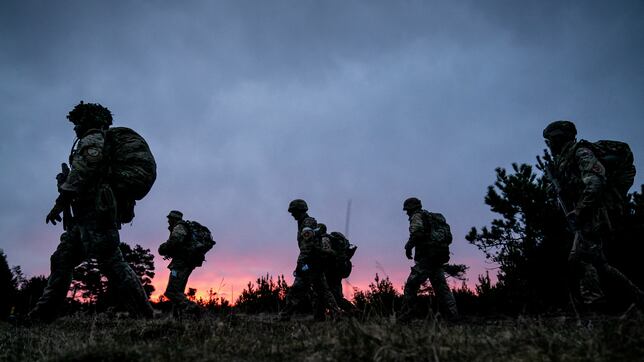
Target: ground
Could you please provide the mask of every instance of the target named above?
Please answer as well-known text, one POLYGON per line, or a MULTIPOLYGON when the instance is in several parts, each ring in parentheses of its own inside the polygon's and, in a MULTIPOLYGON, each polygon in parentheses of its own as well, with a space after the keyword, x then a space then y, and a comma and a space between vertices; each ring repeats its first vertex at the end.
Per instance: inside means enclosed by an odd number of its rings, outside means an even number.
POLYGON ((162 316, 149 321, 109 318, 105 316, 74 316, 62 318, 49 325, 19 327, 4 323, 0 327, 0 361, 24 360, 121 361, 153 360, 158 361, 192 361, 213 360, 236 361, 351 361, 355 360, 462 361, 644 361, 644 315, 634 312, 622 316, 575 318, 566 317, 485 318, 467 318, 461 322, 448 324, 431 320, 416 321, 402 326, 385 317, 361 321, 355 319, 321 323, 308 320, 285 322, 273 322, 271 316, 208 316, 200 320, 176 320, 162 316))

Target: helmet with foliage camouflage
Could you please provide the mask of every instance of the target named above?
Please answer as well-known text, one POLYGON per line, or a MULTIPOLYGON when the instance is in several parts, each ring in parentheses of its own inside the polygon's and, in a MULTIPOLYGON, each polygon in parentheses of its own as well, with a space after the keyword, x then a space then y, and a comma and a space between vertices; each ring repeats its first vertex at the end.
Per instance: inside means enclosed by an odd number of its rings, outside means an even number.
POLYGON ((416 197, 412 197, 405 200, 403 206, 403 210, 407 211, 420 209, 422 208, 422 204, 420 200, 416 197))
POLYGON ((171 210, 167 216, 168 219, 173 219, 182 220, 183 218, 183 213, 177 210, 171 210))
POLYGON ((90 127, 108 128, 112 123, 112 113, 105 107, 96 103, 85 103, 82 101, 77 105, 68 113, 67 118, 68 120, 76 125, 85 124, 90 127))
POLYGON ((300 199, 295 199, 289 203, 288 211, 291 212, 298 211, 302 211, 304 212, 308 210, 308 206, 306 202, 304 200, 300 199))
POLYGON ((543 131, 543 137, 546 139, 559 138, 572 139, 576 137, 577 131, 574 123, 566 120, 560 120, 550 123, 543 131))

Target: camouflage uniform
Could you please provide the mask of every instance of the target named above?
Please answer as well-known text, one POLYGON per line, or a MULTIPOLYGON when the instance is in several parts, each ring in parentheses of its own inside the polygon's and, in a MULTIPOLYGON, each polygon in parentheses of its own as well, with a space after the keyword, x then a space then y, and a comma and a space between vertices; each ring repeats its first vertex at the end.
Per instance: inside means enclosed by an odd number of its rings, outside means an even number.
POLYGON ((603 237, 611 228, 608 210, 620 201, 613 198, 613 193, 606 191, 606 169, 593 152, 589 142, 582 140, 578 142, 570 141, 555 158, 555 170, 563 188, 564 196, 567 200, 576 200, 574 215, 568 216, 575 218, 575 235, 569 258, 578 282, 578 292, 583 304, 592 304, 602 300, 604 296, 601 286, 598 271, 603 273, 623 288, 629 291, 636 300, 642 301, 643 292, 622 273, 608 263, 602 250, 603 237))
POLYGON ((178 315, 181 310, 199 308, 196 304, 188 299, 184 293, 188 280, 190 275, 197 265, 188 253, 188 245, 191 241, 191 237, 189 228, 181 219, 183 215, 180 212, 172 210, 168 216, 170 224, 169 229, 171 233, 167 242, 161 244, 158 251, 160 255, 173 258, 171 262, 168 266, 170 273, 166 290, 164 294, 173 304, 173 315, 178 315), (172 222, 173 217, 176 218, 176 222, 172 222))
POLYGON ((321 237, 323 249, 329 250, 325 263, 325 275, 331 292, 339 307, 345 312, 355 312, 355 306, 343 296, 342 283, 343 277, 340 269, 345 266, 345 263, 349 262, 349 258, 344 251, 350 246, 348 245, 334 245, 334 244, 330 235, 325 232, 321 237))
POLYGON ((319 320, 324 319, 324 312, 327 307, 334 316, 339 313, 339 308, 330 290, 325 277, 322 262, 327 251, 322 249, 322 244, 319 235, 314 235, 307 238, 304 235, 305 230, 311 232, 317 228, 317 221, 304 212, 297 218, 298 228, 297 239, 300 252, 298 258, 296 269, 294 273, 295 279, 287 294, 284 308, 280 313, 280 319, 284 320, 288 320, 295 310, 307 297, 312 288, 316 298, 315 303, 315 318, 319 320))
POLYGON ((54 318, 65 300, 71 281, 74 268, 88 258, 96 258, 101 271, 118 290, 117 295, 124 299, 124 305, 128 306, 134 315, 152 317, 153 311, 138 277, 125 261, 118 246, 120 242, 118 230, 121 226, 116 219, 116 207, 110 187, 100 179, 103 172, 103 147, 105 142, 103 130, 92 129, 79 139, 77 146, 70 157, 71 169, 68 175, 59 174, 59 190, 61 194, 46 221, 60 220, 58 215, 70 203, 74 218, 67 216, 64 222, 66 230, 60 237, 60 243, 51 258, 51 273, 43 294, 30 314, 32 318, 50 320, 54 318))
MULTIPOLYGON (((410 237, 405 247, 408 257, 411 257, 411 249, 415 248, 414 258, 415 263, 407 280, 404 288, 403 303, 401 314, 401 319, 407 319, 411 317, 412 312, 420 286, 429 279, 442 312, 448 319, 458 319, 458 311, 454 297, 446 281, 443 267, 449 260, 449 246, 440 244, 439 240, 445 240, 447 236, 440 233, 450 233, 443 215, 436 213, 432 213, 420 208, 420 201, 414 198, 418 203, 418 208, 409 209, 409 229, 410 237)), ((451 233, 448 238, 451 240, 451 233)))

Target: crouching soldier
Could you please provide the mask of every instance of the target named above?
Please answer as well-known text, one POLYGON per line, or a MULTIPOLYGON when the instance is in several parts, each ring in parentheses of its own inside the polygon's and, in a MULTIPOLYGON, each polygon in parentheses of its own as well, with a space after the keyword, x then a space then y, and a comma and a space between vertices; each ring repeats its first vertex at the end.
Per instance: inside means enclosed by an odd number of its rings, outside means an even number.
POLYGON ((170 270, 169 280, 164 294, 172 303, 174 317, 179 316, 183 310, 190 313, 199 313, 201 309, 197 304, 189 300, 184 293, 189 276, 195 268, 201 266, 205 260, 205 255, 216 243, 212 238, 210 231, 205 227, 196 222, 183 220, 183 214, 179 211, 173 210, 167 215, 170 233, 169 239, 160 245, 158 251, 165 259, 173 259, 168 266, 170 270))
POLYGON ((441 314, 451 320, 458 319, 457 306, 453 295, 446 281, 443 267, 449 260, 449 245, 452 240, 451 231, 443 215, 422 209, 421 201, 416 198, 410 198, 404 201, 403 209, 408 215, 410 224, 409 229, 410 234, 409 239, 405 246, 406 255, 408 259, 414 259, 415 263, 408 278, 404 288, 403 304, 399 320, 404 321, 411 320, 418 291, 422 283, 429 279, 439 304, 441 314), (412 249, 416 250, 412 256, 412 249))

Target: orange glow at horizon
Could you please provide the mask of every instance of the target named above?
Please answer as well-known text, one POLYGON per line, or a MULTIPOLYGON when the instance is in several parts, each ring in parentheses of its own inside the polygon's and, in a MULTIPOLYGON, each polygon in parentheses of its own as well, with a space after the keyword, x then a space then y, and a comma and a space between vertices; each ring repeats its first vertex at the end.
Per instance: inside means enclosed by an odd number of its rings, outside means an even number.
MULTIPOLYGON (((222 277, 212 279, 205 276, 196 276, 189 279, 185 292, 187 293, 189 288, 193 288, 197 290, 195 298, 207 301, 209 297, 209 291, 212 290, 216 298, 224 298, 233 306, 243 290, 247 288, 249 282, 255 284, 257 279, 267 274, 262 275, 253 276, 249 274, 244 274, 236 276, 222 277)), ((343 292, 345 298, 352 300, 354 293, 354 288, 364 291, 368 290, 369 284, 373 282, 375 274, 367 278, 362 275, 343 280, 343 292)), ((169 270, 165 269, 164 271, 158 273, 153 284, 155 290, 150 297, 152 301, 157 301, 163 294, 167 285, 169 270)), ((390 276, 390 279, 396 289, 402 293, 404 279, 400 282, 390 276)), ((448 282, 452 288, 457 288, 461 286, 461 281, 448 279, 448 282)), ((473 281, 466 281, 466 285, 470 290, 474 290, 475 284, 473 281)), ((292 276, 285 275, 286 282, 290 286, 294 280, 292 276)), ((272 275, 274 281, 277 279, 277 275, 272 275)))

